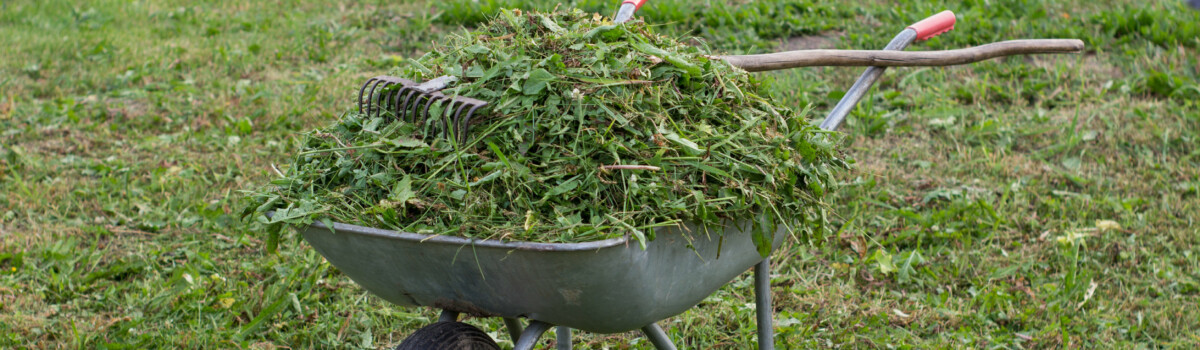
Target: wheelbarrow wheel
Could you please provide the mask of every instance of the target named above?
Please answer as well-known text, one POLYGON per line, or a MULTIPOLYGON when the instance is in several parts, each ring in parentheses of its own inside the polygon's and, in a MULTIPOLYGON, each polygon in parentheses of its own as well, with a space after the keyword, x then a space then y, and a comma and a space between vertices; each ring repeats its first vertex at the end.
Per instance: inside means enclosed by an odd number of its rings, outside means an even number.
POLYGON ((431 325, 421 328, 406 338, 395 350, 500 350, 499 346, 483 331, 466 323, 456 322, 438 322, 431 325))

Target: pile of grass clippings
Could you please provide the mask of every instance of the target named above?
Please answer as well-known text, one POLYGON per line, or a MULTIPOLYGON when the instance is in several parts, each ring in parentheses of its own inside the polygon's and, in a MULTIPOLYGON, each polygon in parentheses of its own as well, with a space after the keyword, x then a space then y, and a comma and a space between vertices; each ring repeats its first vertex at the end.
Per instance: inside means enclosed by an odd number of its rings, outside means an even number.
MULTIPOLYGON (((834 170, 845 167, 828 135, 797 114, 764 98, 766 88, 750 75, 719 60, 709 59, 703 50, 654 33, 643 23, 614 24, 599 15, 571 12, 539 13, 505 10, 478 30, 449 38, 447 44, 401 66, 396 74, 419 82, 450 74, 460 80, 442 93, 490 101, 483 117, 476 117, 465 141, 458 142, 437 132, 439 118, 413 123, 349 112, 333 124, 308 134, 293 165, 271 184, 251 193, 245 216, 273 226, 271 243, 277 240, 279 226, 333 221, 412 232, 489 239, 546 242, 594 241, 630 235, 643 245, 654 238, 655 230, 692 222, 704 228, 718 228, 732 220, 754 220, 755 241, 764 254, 777 227, 807 238, 823 230, 825 215, 819 199, 834 183, 834 170)), ((429 114, 437 116, 444 106, 435 105, 429 114)))

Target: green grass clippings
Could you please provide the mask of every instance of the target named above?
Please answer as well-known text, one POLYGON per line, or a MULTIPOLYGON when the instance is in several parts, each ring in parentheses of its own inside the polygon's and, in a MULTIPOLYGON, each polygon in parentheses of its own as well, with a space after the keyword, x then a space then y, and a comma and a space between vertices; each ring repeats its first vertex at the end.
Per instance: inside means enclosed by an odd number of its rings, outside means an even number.
POLYGON ((448 74, 460 80, 442 93, 491 101, 487 111, 460 143, 440 131, 445 105, 433 105, 428 120, 409 123, 388 115, 348 113, 331 125, 309 133, 292 167, 270 185, 255 193, 247 210, 262 223, 304 225, 320 219, 420 233, 539 242, 579 242, 631 236, 642 244, 654 238, 655 228, 691 223, 716 228, 731 220, 752 220, 761 251, 766 254, 773 233, 780 227, 809 236, 824 226, 819 200, 833 183, 833 170, 844 167, 827 135, 809 124, 807 119, 764 98, 764 86, 748 74, 721 61, 707 58, 703 50, 651 32, 644 23, 614 24, 605 18, 580 11, 545 13, 506 10, 475 31, 450 37, 447 44, 398 68, 399 75, 421 82, 448 74))

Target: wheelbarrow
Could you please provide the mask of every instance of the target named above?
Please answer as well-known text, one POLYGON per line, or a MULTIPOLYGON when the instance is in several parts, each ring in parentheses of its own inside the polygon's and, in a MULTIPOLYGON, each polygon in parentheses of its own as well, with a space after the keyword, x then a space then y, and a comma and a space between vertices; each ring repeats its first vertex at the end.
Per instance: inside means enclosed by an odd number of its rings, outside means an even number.
MULTIPOLYGON (((643 248, 629 237, 582 243, 542 243, 483 240, 393 231, 340 223, 315 223, 302 230, 302 237, 328 261, 369 292, 389 302, 404 306, 442 309, 438 323, 420 329, 401 343, 396 349, 498 349, 494 341, 478 328, 458 322, 460 314, 502 318, 516 350, 531 350, 548 329, 556 327, 557 349, 570 349, 572 329, 598 333, 617 333, 640 330, 657 349, 675 349, 672 340, 656 322, 683 313, 753 266, 759 349, 773 349, 769 258, 762 257, 752 241, 750 223, 729 222, 722 233, 701 234, 689 226, 658 231, 657 238, 643 248)), ((1056 40, 1034 40, 1038 45, 1020 45, 971 53, 967 59, 946 53, 960 50, 895 55, 914 40, 929 38, 953 28, 955 16, 947 10, 906 28, 882 51, 861 51, 859 56, 844 54, 856 51, 814 50, 747 56, 722 56, 727 61, 751 72, 807 65, 851 65, 870 66, 820 126, 834 131, 887 66, 961 64, 999 56, 1025 53, 1076 52, 1082 49, 1082 42, 1070 39, 1043 45, 1056 40)), ((646 0, 626 0, 614 20, 627 21, 646 0)), ((777 249, 787 234, 776 232, 772 250, 777 249)))

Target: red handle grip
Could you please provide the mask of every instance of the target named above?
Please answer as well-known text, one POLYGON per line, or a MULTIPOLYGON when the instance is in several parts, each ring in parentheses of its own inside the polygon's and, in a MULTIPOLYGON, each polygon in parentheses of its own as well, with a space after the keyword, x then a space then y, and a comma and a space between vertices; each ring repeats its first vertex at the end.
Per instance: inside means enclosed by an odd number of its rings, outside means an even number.
POLYGON ((621 4, 633 4, 635 7, 635 9, 639 9, 649 0, 626 0, 621 4))
POLYGON ((956 17, 953 12, 946 10, 922 20, 907 27, 917 31, 917 40, 925 40, 953 29, 956 21, 956 17))

